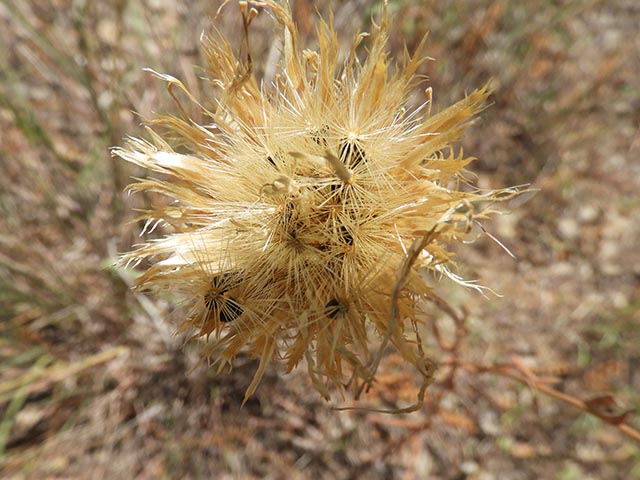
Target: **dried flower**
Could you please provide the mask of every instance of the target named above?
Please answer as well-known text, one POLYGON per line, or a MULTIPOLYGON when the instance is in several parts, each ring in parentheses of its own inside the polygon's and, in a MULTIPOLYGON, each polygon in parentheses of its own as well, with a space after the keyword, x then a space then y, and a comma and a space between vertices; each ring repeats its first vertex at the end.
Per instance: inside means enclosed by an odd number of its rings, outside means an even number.
POLYGON ((168 127, 185 153, 177 153, 161 136, 149 129, 152 142, 132 139, 126 148, 113 150, 119 157, 162 175, 137 181, 131 189, 162 193, 176 202, 152 207, 145 215, 148 225, 163 225, 167 236, 149 242, 123 257, 123 264, 152 258, 152 265, 138 278, 138 287, 176 292, 184 298, 189 308, 182 326, 208 341, 207 356, 222 369, 244 349, 261 361, 246 396, 251 396, 271 359, 283 359, 289 372, 304 359, 314 386, 326 398, 331 384, 342 386, 350 378, 369 382, 379 360, 372 352, 372 344, 389 342, 427 377, 418 325, 427 320, 420 303, 433 292, 429 272, 462 281, 448 268, 453 264, 448 245, 469 238, 471 220, 487 215, 489 206, 506 192, 460 191, 463 169, 471 160, 452 149, 472 116, 480 110, 489 92, 486 87, 474 92, 451 107, 431 116, 431 89, 422 105, 412 110, 406 106, 407 95, 416 85, 416 71, 425 59, 421 48, 399 65, 393 65, 385 51, 388 29, 385 5, 380 25, 373 25, 371 34, 357 34, 345 63, 338 64, 339 44, 331 23, 321 22, 318 32, 319 51, 301 50, 288 4, 271 1, 241 2, 246 37, 256 6, 267 7, 284 29, 283 61, 273 86, 261 85, 253 75, 250 58, 237 58, 225 38, 204 38, 203 45, 211 83, 216 90, 215 107, 209 110, 195 100, 177 78, 158 74, 171 88, 180 87, 211 121, 201 125, 187 117, 162 116, 152 124, 168 127), (367 57, 361 63, 356 51, 362 42, 368 42, 367 57))

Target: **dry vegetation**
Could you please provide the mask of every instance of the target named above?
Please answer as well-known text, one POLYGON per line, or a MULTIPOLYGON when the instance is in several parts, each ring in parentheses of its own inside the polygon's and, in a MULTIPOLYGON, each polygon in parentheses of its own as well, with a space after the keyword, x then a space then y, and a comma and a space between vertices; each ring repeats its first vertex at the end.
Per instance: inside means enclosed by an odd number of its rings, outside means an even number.
MULTIPOLYGON (((232 373, 218 376, 198 365, 198 346, 174 336, 167 317, 176 314, 170 298, 148 298, 130 291, 133 273, 110 268, 117 254, 135 244, 139 225, 126 223, 148 199, 124 193, 130 177, 141 173, 108 154, 127 135, 142 135, 141 117, 175 110, 164 84, 141 71, 145 66, 181 78, 198 97, 208 92, 193 65, 202 64, 197 39, 220 2, 159 0, 86 2, 72 0, 0 1, 0 9, 0 476, 10 478, 499 478, 522 479, 640 478, 640 444, 624 433, 622 423, 640 429, 638 414, 625 412, 640 408, 640 225, 640 83, 640 7, 635 0, 534 2, 487 0, 433 2, 391 1, 395 22, 390 49, 401 56, 404 41, 411 51, 427 29, 431 31, 427 52, 437 60, 424 66, 437 104, 445 106, 494 77, 493 104, 467 134, 462 145, 478 159, 473 166, 481 185, 494 188, 530 182, 539 193, 519 197, 508 206, 514 212, 491 223, 491 230, 518 258, 513 260, 488 238, 458 251, 467 277, 479 278, 504 296, 486 299, 455 285, 442 284, 440 293, 457 309, 437 322, 442 339, 432 342, 442 364, 437 384, 428 391, 421 411, 401 417, 361 410, 335 411, 313 392, 304 373, 283 377, 274 369, 268 370, 255 396, 240 410, 240 404, 257 364, 240 357, 232 373), (561 392, 587 403, 572 405, 552 396, 561 392), (608 400, 614 397, 621 406, 611 412, 608 400)), ((414 400, 420 379, 391 353, 381 365, 379 382, 359 406, 401 408, 414 400)), ((342 38, 348 39, 356 28, 366 28, 378 2, 369 0, 335 2, 336 25, 342 38)), ((253 24, 253 57, 270 75, 268 58, 273 58, 274 23, 265 15, 253 24)), ((302 36, 312 37, 315 18, 314 2, 297 0, 294 11, 302 36)), ((240 19, 234 5, 228 5, 216 25, 225 32, 237 32, 240 19)), ((327 2, 315 2, 325 16, 327 2)))

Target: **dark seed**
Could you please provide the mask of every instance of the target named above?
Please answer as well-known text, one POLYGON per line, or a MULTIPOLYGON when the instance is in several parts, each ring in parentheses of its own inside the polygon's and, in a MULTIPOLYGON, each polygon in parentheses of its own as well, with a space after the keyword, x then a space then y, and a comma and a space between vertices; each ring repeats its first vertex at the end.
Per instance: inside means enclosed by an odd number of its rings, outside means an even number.
POLYGON ((226 293, 239 285, 242 281, 242 277, 240 271, 232 271, 216 274, 211 280, 211 289, 205 294, 203 299, 205 307, 209 315, 214 312, 219 312, 220 321, 226 322, 234 320, 232 313, 237 312, 238 317, 242 312, 241 306, 234 304, 231 305, 225 296, 226 293))
POLYGON ((349 245, 353 245, 354 242, 353 237, 345 225, 341 225, 340 230, 340 236, 344 243, 345 243, 349 245))
POLYGON ((221 310, 219 314, 219 318, 222 323, 228 323, 232 322, 241 316, 243 312, 243 308, 231 297, 225 304, 221 310))
POLYGON ((346 312, 347 308, 344 304, 340 303, 337 299, 333 298, 325 305, 325 309, 324 311, 326 316, 332 319, 336 318, 339 315, 346 312))
POLYGON ((365 152, 356 141, 352 142, 346 139, 343 139, 340 144, 339 149, 339 158, 347 167, 351 168, 355 168, 365 160, 365 152))
POLYGON ((297 238, 297 233, 295 229, 289 232, 289 238, 287 238, 287 244, 291 247, 295 249, 301 249, 303 245, 302 241, 301 240, 297 238))
POLYGON ((290 201, 285 203, 282 209, 282 223, 286 226, 292 225, 297 221, 298 215, 294 202, 290 201))
POLYGON ((315 143, 322 146, 326 146, 327 144, 326 135, 329 130, 329 126, 325 125, 315 130, 311 133, 311 137, 314 142, 315 143))
POLYGON ((210 292, 204 295, 204 304, 207 310, 207 311, 211 311, 213 308, 216 301, 216 295, 212 292, 210 292))

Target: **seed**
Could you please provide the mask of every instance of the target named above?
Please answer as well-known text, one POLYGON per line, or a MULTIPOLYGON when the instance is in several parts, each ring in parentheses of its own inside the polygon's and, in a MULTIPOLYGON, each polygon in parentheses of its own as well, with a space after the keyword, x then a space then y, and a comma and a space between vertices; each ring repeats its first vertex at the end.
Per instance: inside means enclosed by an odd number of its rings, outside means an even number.
POLYGON ((343 139, 340 144, 339 149, 339 157, 342 162, 350 168, 355 168, 365 160, 365 153, 364 151, 356 140, 343 139))
POLYGON ((346 313, 348 308, 347 305, 342 304, 338 299, 332 298, 325 306, 325 315, 330 318, 333 319, 342 314, 346 313))
POLYGON ((232 298, 228 298, 224 295, 230 290, 237 287, 242 281, 242 274, 238 271, 231 271, 217 274, 211 279, 211 289, 205 294, 203 299, 206 310, 206 318, 217 315, 219 322, 228 323, 239 317, 243 311, 242 307, 232 298))
POLYGON ((349 245, 353 245, 354 241, 353 237, 349 230, 345 225, 341 225, 340 228, 340 237, 345 244, 349 245))
POLYGON ((228 323, 232 322, 241 316, 243 312, 243 308, 237 303, 235 299, 231 298, 225 300, 224 307, 220 310, 219 317, 220 322, 224 323, 228 323))
POLYGON ((316 129, 311 132, 311 138, 313 142, 321 146, 326 146, 327 142, 326 135, 328 134, 329 128, 326 124, 321 127, 316 129))

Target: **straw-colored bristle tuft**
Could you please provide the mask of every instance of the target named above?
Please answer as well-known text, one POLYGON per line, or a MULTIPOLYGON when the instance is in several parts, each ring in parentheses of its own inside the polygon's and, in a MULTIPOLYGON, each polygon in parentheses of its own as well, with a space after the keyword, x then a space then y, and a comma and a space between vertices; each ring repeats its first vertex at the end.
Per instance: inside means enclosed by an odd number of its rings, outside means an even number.
MULTIPOLYGON (((187 118, 160 116, 151 126, 169 130, 190 153, 178 153, 151 130, 151 142, 136 139, 114 153, 157 174, 136 182, 132 190, 160 192, 175 201, 148 210, 149 224, 167 227, 164 238, 150 241, 122 258, 123 263, 150 259, 152 264, 138 279, 140 288, 173 291, 190 305, 181 327, 208 341, 206 355, 223 367, 243 350, 261 360, 253 382, 248 386, 247 397, 254 392, 271 359, 282 359, 288 372, 302 362, 306 363, 315 388, 324 396, 353 379, 369 382, 376 351, 372 346, 387 340, 411 363, 421 370, 425 358, 415 328, 422 320, 420 302, 432 292, 428 271, 455 279, 449 245, 469 238, 469 225, 506 192, 474 192, 458 190, 461 173, 470 160, 451 148, 490 94, 487 86, 432 116, 430 89, 423 105, 414 110, 406 103, 408 93, 416 86, 415 75, 425 58, 420 50, 399 65, 394 65, 385 49, 388 33, 386 11, 367 37, 361 34, 353 43, 366 42, 367 58, 358 60, 353 46, 345 63, 339 63, 338 41, 330 23, 322 22, 317 32, 317 52, 302 49, 287 3, 248 2, 242 10, 249 40, 252 5, 267 7, 284 31, 283 56, 274 85, 266 86, 253 76, 251 58, 236 58, 229 43, 220 37, 204 37, 203 49, 212 86, 218 92, 214 102, 190 99, 198 105, 215 105, 214 109, 200 108, 207 120, 202 126, 187 118)), ((187 90, 176 78, 158 75, 175 89, 187 90)))

